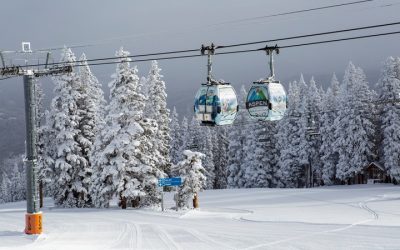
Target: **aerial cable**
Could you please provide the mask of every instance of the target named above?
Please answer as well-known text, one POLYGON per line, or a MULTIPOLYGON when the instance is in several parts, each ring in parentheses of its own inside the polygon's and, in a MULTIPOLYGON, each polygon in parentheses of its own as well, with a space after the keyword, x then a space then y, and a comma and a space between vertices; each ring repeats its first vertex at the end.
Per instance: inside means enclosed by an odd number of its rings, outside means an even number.
MULTIPOLYGON (((393 31, 395 32, 390 32, 368 35, 352 37, 337 39, 328 40, 313 42, 299 44, 295 44, 277 47, 279 48, 290 48, 306 46, 313 45, 345 41, 362 39, 376 37, 400 34, 400 31, 393 31)), ((144 59, 131 60, 130 62, 144 62, 156 60, 158 61, 165 60, 179 59, 199 57, 204 56, 200 54, 195 54, 193 55, 175 56, 144 59)), ((260 51, 264 51, 266 48, 257 48, 259 49, 254 49, 235 51, 222 52, 214 53, 217 55, 235 54, 240 53, 246 53, 260 51)), ((87 63, 88 66, 92 66, 107 65, 121 63, 118 61, 113 61, 111 62, 87 63)), ((37 64, 35 65, 22 65, 18 67, 28 67, 43 66, 46 64, 37 64)), ((86 66, 84 64, 78 64, 84 61, 76 61, 74 67, 86 66)), ((52 63, 47 65, 55 65, 66 64, 66 62, 61 62, 57 63, 52 63)), ((112 59, 124 59, 122 58, 116 57, 112 59)), ((99 60, 97 59, 91 59, 94 60, 99 60)))
POLYGON ((40 49, 33 51, 36 52, 41 52, 56 51, 64 49, 66 47, 71 49, 76 48, 82 48, 94 46, 94 44, 88 44, 86 45, 76 45, 68 46, 58 47, 46 49, 40 49))
MULTIPOLYGON (((367 26, 345 29, 326 32, 316 33, 289 37, 274 39, 253 42, 234 44, 222 46, 217 46, 216 49, 221 49, 233 47, 243 46, 274 42, 290 40, 319 36, 349 32, 369 29, 380 28, 389 26, 400 25, 400 22, 392 22, 383 24, 367 26)), ((151 53, 131 55, 127 58, 132 58, 153 56, 162 55, 175 54, 179 54, 193 52, 198 52, 200 49, 186 49, 188 50, 165 51, 166 52, 151 53)), ((89 59, 85 61, 75 61, 76 64, 88 62, 105 61, 122 59, 122 57, 107 57, 103 58, 89 59)), ((137 60, 133 60, 133 62, 142 62, 154 60, 159 60, 176 59, 183 58, 196 57, 196 55, 191 55, 187 56, 181 56, 150 59, 137 60)), ((263 49, 251 49, 253 50, 248 50, 225 52, 221 52, 215 53, 220 55, 224 54, 228 54, 250 52, 257 51, 263 49)), ((45 66, 45 64, 37 64, 35 65, 20 65, 20 67, 45 66)), ((89 65, 102 65, 113 64, 114 62, 109 62, 105 63, 94 63, 89 65)), ((63 64, 63 62, 56 62, 47 64, 48 66, 57 65, 63 64)), ((345 38, 349 40, 357 39, 357 37, 353 38, 345 38)), ((366 38, 371 36, 363 36, 359 38, 366 38)), ((343 41, 345 40, 338 39, 334 41, 343 41)), ((381 36, 378 34, 377 35, 373 35, 370 37, 377 36, 381 36)), ((291 47, 300 46, 298 45, 294 45, 291 47)), ((396 32, 392 34, 398 34, 396 32)), ((386 35, 390 35, 389 33, 386 35)))
MULTIPOLYGON (((351 37, 336 39, 327 40, 307 43, 297 44, 282 46, 278 46, 279 49, 290 48, 306 46, 313 45, 329 43, 344 41, 355 40, 368 38, 384 36, 399 34, 400 34, 400 31, 393 31, 395 32, 380 33, 376 34, 359 36, 351 37)), ((260 51, 264 51, 266 49, 264 48, 259 48, 257 49, 241 50, 237 51, 219 52, 215 54, 218 55, 222 55, 231 54, 244 53, 260 51)))
POLYGON ((400 32, 400 31, 396 31, 392 32, 383 33, 368 35, 360 36, 345 38, 335 39, 322 41, 305 43, 301 44, 298 44, 283 46, 279 48, 289 48, 306 46, 313 45, 329 43, 344 41, 355 40, 368 38, 384 36, 399 34, 400 32))
POLYGON ((389 23, 381 24, 377 25, 365 26, 353 28, 338 30, 325 32, 315 33, 311 34, 294 36, 267 40, 252 42, 243 43, 228 45, 222 46, 218 46, 218 48, 226 48, 243 46, 268 43, 282 41, 290 40, 320 36, 335 34, 342 33, 350 32, 368 29, 380 28, 390 26, 399 25, 400 23, 400 22, 393 22, 389 23))
MULTIPOLYGON (((178 56, 164 57, 158 58, 144 59, 132 60, 128 62, 140 62, 157 61, 165 60, 180 59, 197 57, 201 57, 204 55, 199 54, 196 54, 192 55, 178 56)), ((114 61, 112 62, 108 62, 92 63, 88 63, 89 66, 108 65, 111 64, 116 64, 121 63, 118 61, 114 61)), ((77 64, 79 65, 74 65, 74 67, 84 66, 77 64)), ((122 58, 115 58, 118 59, 124 59, 122 58)))
MULTIPOLYGON (((279 49, 286 48, 290 48, 306 46, 321 44, 338 42, 343 41, 355 40, 376 37, 393 35, 400 34, 400 31, 381 33, 369 35, 350 37, 345 38, 328 40, 313 42, 299 44, 295 44, 283 46, 278 46, 279 49)), ((193 55, 175 56, 167 57, 163 57, 144 59, 131 60, 130 62, 146 62, 155 60, 157 61, 166 60, 179 59, 199 57, 204 56, 200 54, 195 54, 193 55)), ((265 47, 262 48, 245 50, 236 51, 220 52, 214 54, 216 55, 224 55, 231 54, 246 53, 260 51, 264 51, 265 47)), ((109 62, 89 63, 86 65, 90 66, 94 66, 105 65, 116 64, 121 63, 118 61, 113 61, 109 62)), ((23 65, 20 67, 35 66, 41 66, 39 65, 23 65)), ((85 66, 82 64, 75 64, 74 67, 85 66)), ((60 63, 53 63, 56 65, 65 64, 65 61, 60 63)), ((122 58, 116 57, 115 59, 124 59, 122 58)), ((73 63, 78 63, 81 61, 77 61, 73 63)), ((51 65, 53 64, 48 64, 51 65)))
MULTIPOLYGON (((144 57, 160 55, 177 54, 187 53, 192 52, 197 52, 200 50, 198 49, 190 49, 186 50, 183 50, 171 51, 155 53, 139 54, 128 56, 127 57, 128 58, 144 57)), ((86 60, 86 62, 101 61, 109 60, 122 59, 126 57, 109 57, 108 58, 92 59, 86 60)), ((78 63, 83 62, 85 61, 76 61, 78 63)), ((183 58, 185 58, 184 56, 183 58)), ((173 59, 172 57, 171 59, 173 59)))
POLYGON ((369 2, 373 2, 375 0, 360 0, 362 1, 357 1, 340 4, 330 5, 319 7, 312 8, 294 11, 286 12, 275 14, 268 15, 255 17, 251 18, 247 18, 231 21, 222 22, 215 25, 222 25, 226 24, 244 22, 262 19, 276 17, 302 13, 315 11, 327 9, 340 7, 365 3, 369 2))
MULTIPOLYGON (((363 39, 375 37, 386 36, 400 34, 400 31, 395 31, 393 32, 381 33, 369 35, 360 36, 329 40, 320 41, 307 43, 282 46, 277 47, 280 49, 285 48, 290 48, 306 46, 313 45, 338 42, 345 41, 363 39)), ((132 60, 129 62, 146 62, 156 60, 156 61, 176 59, 188 58, 199 57, 203 55, 199 54, 194 54, 196 55, 177 56, 169 57, 165 57, 145 59, 132 60)), ((220 52, 214 54, 216 55, 224 55, 229 54, 246 53, 260 51, 264 51, 265 47, 262 48, 245 50, 236 51, 220 52)), ((119 62, 113 62, 91 63, 87 64, 90 66, 104 65, 121 63, 119 62)), ((84 66, 82 65, 75 65, 75 67, 84 66)))
MULTIPOLYGON (((203 28, 208 28, 217 26, 221 26, 229 24, 239 23, 254 20, 264 19, 276 17, 280 16, 284 16, 309 12, 328 9, 354 5, 362 4, 375 1, 376 0, 362 0, 358 1, 350 2, 347 3, 330 5, 312 8, 292 11, 275 14, 268 15, 264 16, 252 17, 242 19, 232 20, 222 22, 193 28, 187 30, 203 28)), ((141 37, 161 33, 165 33, 165 31, 160 32, 146 33, 137 35, 123 36, 110 38, 99 40, 94 40, 90 41, 86 44, 79 44, 68 46, 66 47, 70 48, 80 48, 91 47, 100 45, 111 44, 113 41, 125 39, 141 37)), ((61 46, 48 49, 38 49, 33 52, 52 51, 61 50, 65 47, 61 46)), ((18 52, 16 51, 10 51, 13 52, 18 52)))

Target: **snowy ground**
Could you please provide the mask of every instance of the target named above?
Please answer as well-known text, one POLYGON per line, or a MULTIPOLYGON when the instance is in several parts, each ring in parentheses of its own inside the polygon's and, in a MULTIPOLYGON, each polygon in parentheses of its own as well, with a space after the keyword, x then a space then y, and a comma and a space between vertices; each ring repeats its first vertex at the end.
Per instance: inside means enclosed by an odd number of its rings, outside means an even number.
MULTIPOLYGON (((51 207, 51 201, 47 199, 47 205, 44 211, 44 234, 40 236, 27 236, 22 233, 24 226, 25 202, 0 205, 0 249, 156 249, 328 249, 400 249, 400 187, 391 185, 356 185, 310 189, 261 189, 205 191, 199 195, 201 209, 177 212, 170 210, 163 213, 148 210, 92 209, 59 209, 51 207)), ((166 198, 168 206, 172 206, 171 196, 166 198)))

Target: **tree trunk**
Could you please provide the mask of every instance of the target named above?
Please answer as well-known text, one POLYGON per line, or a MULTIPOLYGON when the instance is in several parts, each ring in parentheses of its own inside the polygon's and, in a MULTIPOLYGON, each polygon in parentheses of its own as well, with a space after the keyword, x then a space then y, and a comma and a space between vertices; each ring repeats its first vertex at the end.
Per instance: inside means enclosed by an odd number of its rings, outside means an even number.
POLYGON ((133 208, 139 207, 140 203, 140 197, 137 197, 131 201, 131 204, 133 208))
POLYGON ((199 207, 198 196, 197 194, 198 193, 194 194, 193 203, 193 208, 198 208, 199 207))
POLYGON ((43 183, 41 180, 39 183, 39 196, 40 208, 43 208, 43 183))
POLYGON ((127 207, 127 202, 126 197, 122 197, 121 193, 120 195, 120 200, 119 205, 122 209, 126 209, 127 207))

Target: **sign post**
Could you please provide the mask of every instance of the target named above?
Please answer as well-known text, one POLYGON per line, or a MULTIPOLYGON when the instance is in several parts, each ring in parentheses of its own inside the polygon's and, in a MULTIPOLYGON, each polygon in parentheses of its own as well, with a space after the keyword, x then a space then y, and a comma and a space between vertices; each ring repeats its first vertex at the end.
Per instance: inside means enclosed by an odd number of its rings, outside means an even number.
MULTIPOLYGON (((178 186, 182 185, 182 178, 180 177, 175 177, 171 178, 160 178, 158 181, 158 185, 159 187, 172 186, 178 186)), ((162 211, 164 211, 164 192, 162 189, 162 192, 161 197, 162 201, 161 208, 162 206, 162 211)), ((177 210, 177 206, 176 204, 176 208, 177 210)))
POLYGON ((161 206, 163 213, 164 211, 164 192, 162 187, 161 196, 161 203, 162 201, 161 206))

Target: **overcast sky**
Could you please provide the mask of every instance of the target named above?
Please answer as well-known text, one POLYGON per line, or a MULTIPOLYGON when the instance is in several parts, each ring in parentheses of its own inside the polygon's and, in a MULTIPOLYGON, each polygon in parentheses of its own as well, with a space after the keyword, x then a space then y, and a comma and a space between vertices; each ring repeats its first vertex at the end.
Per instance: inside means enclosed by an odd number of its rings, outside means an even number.
MULTIPOLYGON (((133 54, 200 48, 201 44, 213 42, 217 45, 221 45, 255 41, 276 38, 399 21, 400 0, 377 0, 362 4, 291 15, 245 21, 239 20, 273 14, 355 1, 351 0, 244 0, 148 0, 144 1, 122 0, 107 1, 103 0, 0 0, 0 21, 2 28, 0 43, 0 50, 18 50, 22 41, 30 41, 33 49, 38 49, 77 45, 94 45, 73 50, 78 56, 84 51, 88 58, 94 58, 114 56, 115 50, 122 46, 133 54)), ((282 50, 280 55, 276 58, 276 73, 278 78, 285 82, 297 79, 301 72, 308 77, 315 74, 317 82, 324 80, 322 76, 330 75, 335 71, 341 79, 346 65, 350 60, 368 72, 379 70, 382 62, 390 55, 399 56, 400 48, 399 44, 400 35, 282 50)), ((176 105, 181 112, 192 110, 191 101, 197 89, 206 76, 206 57, 198 57, 191 59, 159 61, 167 85, 169 106, 176 105)), ((263 52, 219 56, 214 58, 214 74, 217 79, 223 79, 233 83, 237 90, 243 84, 248 84, 268 74, 267 65, 267 58, 263 52)), ((387 31, 400 31, 400 26, 388 28, 357 32, 333 36, 282 42, 277 45, 283 45, 363 34, 372 34, 387 31)), ((109 81, 115 66, 97 66, 93 70, 105 87, 109 81)), ((147 75, 150 63, 138 63, 140 75, 147 75)), ((0 82, 0 91, 5 85, 14 83, 15 79, 0 82)), ((257 45, 243 48, 257 48, 265 45, 257 45)), ((58 59, 60 53, 56 51, 54 56, 58 59)))

